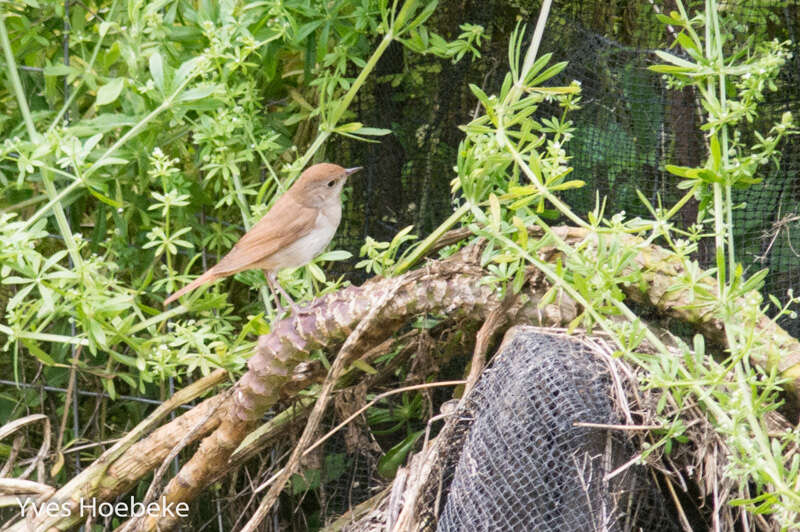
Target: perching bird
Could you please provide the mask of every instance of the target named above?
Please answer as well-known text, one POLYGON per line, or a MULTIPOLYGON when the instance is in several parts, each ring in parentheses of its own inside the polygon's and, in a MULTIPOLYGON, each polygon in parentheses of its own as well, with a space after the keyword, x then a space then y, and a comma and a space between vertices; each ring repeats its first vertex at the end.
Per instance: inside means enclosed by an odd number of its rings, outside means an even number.
POLYGON ((204 284, 245 270, 260 269, 264 271, 276 302, 280 309, 275 287, 290 301, 288 295, 282 290, 275 277, 275 271, 305 265, 325 249, 332 239, 341 220, 341 191, 348 176, 358 171, 361 167, 346 169, 335 164, 321 163, 307 168, 286 193, 281 196, 263 218, 250 229, 218 263, 192 282, 165 299, 164 306, 168 305, 184 294, 204 284))

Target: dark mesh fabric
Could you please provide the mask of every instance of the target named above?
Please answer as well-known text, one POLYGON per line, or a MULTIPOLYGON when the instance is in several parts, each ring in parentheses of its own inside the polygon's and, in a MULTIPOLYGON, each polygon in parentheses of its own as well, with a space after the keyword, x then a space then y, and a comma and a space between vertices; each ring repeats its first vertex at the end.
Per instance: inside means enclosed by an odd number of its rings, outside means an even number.
MULTIPOLYGON (((489 94, 497 92, 507 69, 507 39, 519 20, 527 24, 527 39, 532 35, 541 2, 530 0, 468 0, 441 2, 430 25, 447 38, 457 37, 464 22, 484 25, 489 39, 481 46, 482 57, 457 63, 411 53, 394 44, 380 61, 376 73, 360 93, 353 107, 357 120, 371 126, 389 128, 394 132, 374 144, 338 139, 327 149, 341 163, 366 167, 355 180, 337 238, 339 246, 357 253, 366 235, 387 242, 402 228, 413 224, 418 235, 425 236, 452 213, 450 189, 458 142, 464 137, 458 126, 472 120, 478 103, 467 87, 472 82, 489 94)), ((553 52, 553 61, 569 61, 569 67, 552 84, 580 81, 583 89, 582 109, 571 114, 576 129, 574 139, 565 146, 574 167, 573 178, 586 181, 586 188, 564 192, 564 199, 581 215, 594 208, 596 191, 608 198, 606 213, 624 211, 629 215, 650 216, 635 194, 638 188, 655 206, 659 195, 666 205, 678 199, 677 178, 663 170, 666 164, 697 166, 706 156, 700 125, 700 105, 694 90, 668 91, 661 76, 646 69, 659 61, 652 51, 669 48, 674 37, 655 18, 657 7, 662 13, 676 8, 670 1, 554 1, 539 53, 553 52)), ((736 201, 745 205, 734 213, 738 258, 750 273, 765 267, 771 268, 763 291, 785 301, 788 288, 800 289, 800 144, 793 138, 783 144, 779 167, 768 165, 761 169, 762 184, 736 193, 736 201)), ((796 41, 800 27, 800 0, 773 2, 743 0, 721 3, 721 12, 736 23, 734 39, 739 42, 758 31, 766 38, 790 41, 794 55, 783 68, 775 92, 767 92, 753 127, 765 133, 785 110, 800 118, 800 55, 796 41)), ((691 201, 673 221, 686 228, 697 219, 697 203, 691 201)), ((696 255, 703 266, 710 266, 714 251, 706 244, 696 255)), ((358 282, 367 276, 341 263, 338 272, 358 282)), ((800 323, 786 320, 781 324, 798 337, 800 323)), ((546 117, 562 111, 542 105, 538 116, 546 117)), ((689 2, 691 8, 703 3, 689 2)))
POLYGON ((609 480, 604 477, 634 456, 619 431, 588 427, 576 427, 573 423, 618 424, 612 403, 607 371, 591 352, 579 343, 562 336, 526 333, 515 337, 498 356, 491 368, 487 370, 457 415, 469 425, 446 495, 446 503, 436 529, 442 532, 471 531, 620 531, 627 530, 668 531, 680 529, 644 467, 635 466, 609 480))

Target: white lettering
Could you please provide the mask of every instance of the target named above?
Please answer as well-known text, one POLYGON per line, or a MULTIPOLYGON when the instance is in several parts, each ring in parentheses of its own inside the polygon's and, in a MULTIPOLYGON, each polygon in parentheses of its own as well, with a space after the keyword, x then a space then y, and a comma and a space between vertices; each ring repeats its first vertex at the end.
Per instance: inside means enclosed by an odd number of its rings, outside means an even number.
POLYGON ((145 505, 141 502, 136 501, 132 495, 130 501, 130 513, 131 517, 142 517, 145 513, 145 505))
POLYGON ((18 499, 18 503, 20 507, 20 517, 24 517, 27 510, 26 509, 29 504, 31 505, 35 515, 38 515, 38 510, 35 505, 32 499, 28 498, 24 502, 20 499, 18 499))
POLYGON ((159 506, 157 502, 152 502, 147 505, 147 516, 152 517, 158 516, 159 514, 159 506))
MULTIPOLYGON (((133 518, 146 517, 179 517, 183 518, 189 516, 189 505, 185 502, 168 502, 164 495, 158 501, 154 501, 147 504, 137 501, 132 495, 129 500, 113 503, 105 501, 99 501, 95 498, 87 499, 81 498, 77 504, 80 511, 80 516, 105 517, 133 518)), ((74 503, 69 501, 64 503, 50 502, 38 504, 30 498, 18 500, 21 516, 25 516, 29 511, 36 517, 40 515, 70 517, 74 503)))
POLYGON ((162 511, 165 512, 163 515, 171 517, 175 517, 175 515, 172 510, 172 506, 176 503, 172 502, 168 503, 166 501, 166 497, 164 496, 163 495, 161 499, 162 503, 162 511))
POLYGON ((128 517, 128 512, 129 504, 123 501, 119 501, 114 507, 114 515, 117 517, 128 517))
POLYGON ((105 517, 109 517, 113 515, 114 511, 114 506, 109 502, 102 502, 98 507, 98 512, 100 516, 105 517))
POLYGON ((34 517, 38 517, 41 515, 45 515, 48 517, 58 517, 56 516, 66 517, 70 515, 69 503, 59 503, 54 501, 50 501, 45 503, 36 504, 33 499, 27 498, 24 502, 21 500, 17 500, 20 507, 20 514, 23 518, 29 510, 31 511, 34 517))
POLYGON ((91 504, 88 506, 82 497, 80 500, 80 516, 85 518, 85 512, 88 511, 89 515, 94 516, 96 515, 96 499, 94 498, 91 499, 91 504))

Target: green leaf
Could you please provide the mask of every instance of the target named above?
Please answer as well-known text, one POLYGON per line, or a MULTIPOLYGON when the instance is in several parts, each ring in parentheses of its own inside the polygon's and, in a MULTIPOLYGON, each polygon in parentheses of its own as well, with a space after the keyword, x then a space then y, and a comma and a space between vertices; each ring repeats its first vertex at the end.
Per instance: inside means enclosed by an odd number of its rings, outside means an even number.
POLYGON ((523 221, 517 216, 513 216, 512 221, 513 225, 518 229, 517 238, 517 242, 522 249, 525 250, 527 249, 528 239, 528 232, 525 226, 523 221))
POLYGON ((299 28, 295 37, 296 41, 300 42, 305 40, 305 38, 309 35, 321 25, 324 21, 324 19, 317 19, 305 24, 299 28))
POLYGON ((555 299, 558 293, 558 286, 552 286, 544 295, 537 304, 537 309, 543 309, 555 301, 555 299))
POLYGON ((708 183, 722 183, 723 181, 722 177, 716 172, 709 169, 698 169, 696 172, 698 178, 708 183))
POLYGON ((27 349, 39 360, 46 365, 52 366, 56 364, 55 360, 38 346, 35 342, 29 339, 24 338, 20 338, 20 340, 27 349))
POLYGON ((569 180, 571 181, 566 181, 562 183, 551 187, 551 191, 557 191, 575 189, 581 188, 585 186, 585 182, 581 180, 569 180))
POLYGON ((57 64, 55 65, 49 65, 45 67, 43 71, 45 76, 62 76, 72 74, 78 71, 74 68, 64 64, 57 64))
POLYGON ((344 124, 334 129, 334 132, 339 133, 353 133, 363 128, 363 124, 359 122, 352 122, 350 123, 344 124))
POLYGON ((547 64, 551 60, 553 53, 545 53, 536 60, 527 74, 527 78, 531 78, 537 75, 547 64))
POLYGON ((357 359, 351 365, 351 366, 360 370, 365 373, 370 375, 374 375, 378 373, 376 369, 363 360, 357 359))
POLYGON ((185 91, 177 98, 177 101, 182 102, 186 102, 193 101, 205 98, 209 96, 218 90, 219 85, 214 84, 212 85, 206 85, 192 88, 185 91))
MULTIPOLYGON (((438 4, 438 0, 433 0, 425 3, 425 7, 424 8, 415 19, 410 22, 405 28, 398 28, 402 32, 414 29, 422 24, 432 15, 436 8, 438 4)), ((401 24, 405 22, 401 20, 397 22, 401 24)))
POLYGON ((91 186, 86 187, 90 193, 100 201, 113 207, 118 208, 123 207, 124 203, 113 199, 99 192, 91 186))
POLYGON ((705 352, 704 337, 700 334, 696 334, 693 338, 693 344, 695 356, 700 360, 705 356, 705 352))
POLYGON ((195 69, 204 59, 202 56, 196 56, 183 62, 175 73, 174 78, 173 87, 178 87, 192 74, 195 69))
POLYGON ((107 157, 94 164, 95 168, 100 168, 105 166, 120 165, 124 165, 129 163, 128 159, 124 159, 116 157, 107 157))
POLYGON ((124 86, 124 78, 115 78, 108 83, 102 86, 97 92, 97 96, 95 104, 97 107, 114 102, 119 96, 124 86))
POLYGON ((315 279, 320 283, 324 283, 326 279, 323 271, 317 265, 313 263, 309 263, 307 266, 308 270, 315 279))
POLYGON ((362 127, 354 132, 356 135, 379 136, 389 135, 392 131, 389 129, 378 128, 366 127, 362 127))
POLYGON ((469 87, 472 92, 477 98, 484 107, 488 109, 490 106, 489 98, 483 90, 478 86, 473 84, 469 84, 469 87))
POLYGON ((291 493, 294 495, 299 495, 309 490, 314 489, 320 485, 320 469, 309 469, 300 474, 296 474, 292 475, 290 482, 291 493))
POLYGON ((667 52, 656 50, 654 53, 661 59, 678 67, 692 71, 698 70, 699 66, 697 64, 687 61, 667 52))
POLYGON ((710 144, 710 150, 712 158, 712 162, 714 171, 719 172, 721 165, 721 150, 719 141, 716 133, 711 135, 710 144))
POLYGON ((83 120, 68 129, 74 135, 80 137, 91 135, 100 132, 106 132, 113 129, 130 126, 134 126, 138 121, 137 117, 116 113, 104 113, 93 119, 83 120))
POLYGON ((678 25, 682 27, 684 26, 683 20, 679 16, 674 10, 670 15, 676 15, 676 17, 667 16, 662 14, 656 14, 656 19, 664 24, 669 25, 678 25))
POLYGON ((342 261, 350 259, 353 255, 349 252, 345 250, 333 250, 320 254, 315 260, 315 262, 336 261, 342 261))
POLYGON ((687 74, 693 70, 688 68, 666 65, 653 65, 648 67, 648 70, 659 73, 668 74, 678 75, 683 74, 687 74))
POLYGON ((378 473, 385 478, 393 478, 401 464, 405 461, 406 457, 420 437, 425 433, 421 430, 411 434, 398 444, 393 447, 383 456, 379 459, 377 469, 378 473))
POLYGON ((678 33, 677 39, 678 43, 685 49, 688 51, 692 51, 696 53, 702 53, 697 43, 696 43, 684 32, 678 33))
POLYGON ((760 270, 747 279, 742 285, 740 290, 742 295, 744 295, 753 290, 758 290, 762 287, 764 280, 766 276, 769 272, 769 268, 765 268, 760 270))
POLYGON ((679 177, 695 179, 698 177, 698 170, 695 168, 680 166, 673 165, 667 164, 665 168, 668 172, 679 177))
POLYGON ((496 195, 493 193, 489 195, 490 217, 490 226, 494 232, 499 232, 501 219, 501 211, 499 201, 496 195))
POLYGON ((538 76, 530 82, 530 86, 535 86, 539 85, 545 81, 555 76, 561 72, 565 69, 568 63, 566 62, 560 62, 548 68, 538 76))
POLYGON ((156 51, 149 57, 149 68, 155 84, 158 89, 163 93, 164 91, 164 80, 163 61, 160 52, 156 51))

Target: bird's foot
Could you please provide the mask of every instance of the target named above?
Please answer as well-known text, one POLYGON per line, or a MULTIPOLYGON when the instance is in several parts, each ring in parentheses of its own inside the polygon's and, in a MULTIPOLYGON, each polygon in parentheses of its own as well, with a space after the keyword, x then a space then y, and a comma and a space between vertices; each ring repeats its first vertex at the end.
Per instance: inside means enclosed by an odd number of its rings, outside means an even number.
POLYGON ((268 286, 272 294, 274 302, 276 306, 277 312, 276 316, 280 317, 286 314, 297 314, 299 309, 297 304, 285 290, 280 285, 274 273, 270 272, 265 272, 267 279, 268 286), (279 294, 283 296, 289 303, 289 307, 287 308, 282 305, 279 294))

